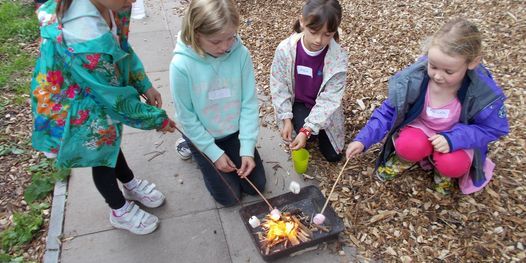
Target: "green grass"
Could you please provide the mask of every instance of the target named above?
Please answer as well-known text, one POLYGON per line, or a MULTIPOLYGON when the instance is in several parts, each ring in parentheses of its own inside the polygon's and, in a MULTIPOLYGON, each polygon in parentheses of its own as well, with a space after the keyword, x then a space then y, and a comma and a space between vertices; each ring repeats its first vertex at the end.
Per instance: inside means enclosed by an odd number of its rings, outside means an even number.
MULTIPOLYGON (((38 24, 34 10, 33 3, 27 1, 23 2, 19 0, 0 0, 0 62, 0 89, 2 92, 11 91, 18 95, 23 94, 27 94, 29 90, 29 84, 31 72, 35 62, 35 57, 23 50, 24 46, 38 41, 39 34, 38 31, 38 24)), ((17 100, 14 102, 20 102, 24 100, 17 100)))

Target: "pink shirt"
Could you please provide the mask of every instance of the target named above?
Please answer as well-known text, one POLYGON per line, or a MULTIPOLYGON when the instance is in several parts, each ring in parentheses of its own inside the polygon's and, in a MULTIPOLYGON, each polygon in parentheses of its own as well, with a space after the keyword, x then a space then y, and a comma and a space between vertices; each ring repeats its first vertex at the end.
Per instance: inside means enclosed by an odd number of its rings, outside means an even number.
POLYGON ((447 104, 441 107, 431 107, 430 102, 430 93, 428 88, 426 93, 424 106, 422 111, 420 115, 413 121, 409 125, 409 126, 421 129, 429 138, 437 133, 451 129, 453 126, 459 122, 462 107, 460 102, 457 97, 447 104))

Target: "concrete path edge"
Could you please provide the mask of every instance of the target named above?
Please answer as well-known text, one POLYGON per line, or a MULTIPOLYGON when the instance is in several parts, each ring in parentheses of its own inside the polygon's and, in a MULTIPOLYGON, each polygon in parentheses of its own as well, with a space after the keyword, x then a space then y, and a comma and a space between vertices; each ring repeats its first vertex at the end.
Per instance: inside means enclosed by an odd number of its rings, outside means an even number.
POLYGON ((67 191, 67 182, 60 181, 55 183, 51 208, 51 214, 49 222, 47 238, 46 239, 46 248, 43 260, 44 263, 52 263, 59 262, 60 253, 61 247, 61 239, 63 227, 65 212, 65 207, 67 191))

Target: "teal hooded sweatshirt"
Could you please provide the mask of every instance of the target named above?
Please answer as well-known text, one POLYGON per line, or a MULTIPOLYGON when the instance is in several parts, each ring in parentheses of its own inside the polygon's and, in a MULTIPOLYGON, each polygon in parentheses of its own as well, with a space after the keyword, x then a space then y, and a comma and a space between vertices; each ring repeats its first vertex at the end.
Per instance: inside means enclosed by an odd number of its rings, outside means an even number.
POLYGON ((204 152, 214 163, 224 152, 215 143, 215 139, 220 139, 239 131, 240 149, 240 156, 253 156, 259 130, 259 113, 255 85, 255 80, 252 61, 248 50, 241 42, 238 37, 229 52, 219 57, 214 57, 207 54, 201 56, 190 47, 183 43, 179 34, 170 67, 170 86, 176 110, 175 118, 185 134, 197 148, 204 152))

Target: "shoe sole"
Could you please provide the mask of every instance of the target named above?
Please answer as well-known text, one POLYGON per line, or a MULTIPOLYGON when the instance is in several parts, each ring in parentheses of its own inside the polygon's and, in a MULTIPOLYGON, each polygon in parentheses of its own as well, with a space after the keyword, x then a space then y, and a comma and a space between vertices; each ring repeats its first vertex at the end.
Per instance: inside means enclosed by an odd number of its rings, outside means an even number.
POLYGON ((387 180, 380 176, 377 170, 375 173, 376 178, 380 181, 382 182, 386 182, 387 180))
POLYGON ((191 158, 192 156, 193 155, 185 156, 183 155, 178 153, 180 157, 180 159, 185 160, 187 160, 191 158))
POLYGON ((159 221, 158 220, 155 224, 148 228, 146 228, 141 231, 136 231, 132 229, 130 229, 125 226, 123 226, 113 221, 111 217, 110 218, 110 224, 114 227, 118 229, 121 229, 126 230, 134 234, 139 235, 145 235, 149 234, 153 232, 157 229, 159 225, 159 221))

